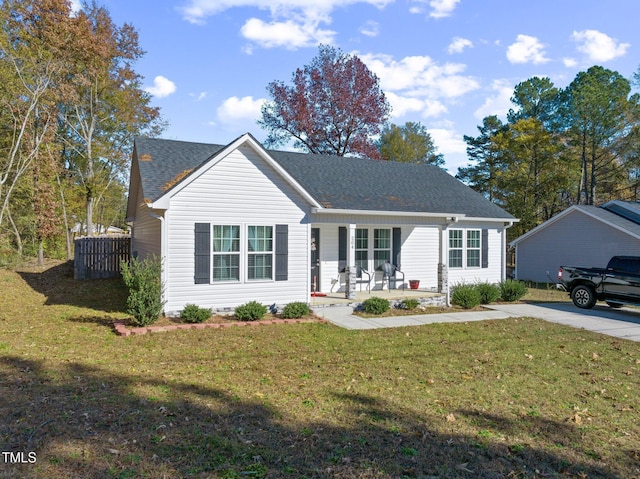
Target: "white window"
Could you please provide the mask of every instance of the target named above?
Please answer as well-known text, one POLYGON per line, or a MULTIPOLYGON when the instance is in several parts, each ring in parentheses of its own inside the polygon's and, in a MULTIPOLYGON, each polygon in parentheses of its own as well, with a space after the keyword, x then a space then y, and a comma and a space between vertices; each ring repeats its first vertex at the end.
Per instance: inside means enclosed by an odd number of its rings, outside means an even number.
POLYGON ((454 230, 449 230, 449 268, 463 268, 463 230, 456 229, 454 230))
POLYGON ((213 281, 240 281, 240 227, 237 225, 213 225, 213 281))
POLYGON ((367 270, 369 269, 368 262, 368 250, 369 246, 368 235, 368 229, 364 228, 357 228, 355 232, 356 235, 355 240, 355 265, 363 269, 367 270))
POLYGON ((247 233, 247 278, 250 280, 269 280, 273 279, 273 226, 248 226, 247 233))
POLYGON ((374 229, 374 243, 373 248, 374 266, 374 270, 378 270, 381 269, 381 265, 386 262, 391 262, 391 229, 374 229))
POLYGON ((466 263, 468 268, 480 268, 481 243, 481 230, 467 230, 467 238, 466 263))
POLYGON ((481 263, 482 237, 481 230, 472 229, 468 230, 457 229, 449 230, 449 268, 481 268, 481 263))

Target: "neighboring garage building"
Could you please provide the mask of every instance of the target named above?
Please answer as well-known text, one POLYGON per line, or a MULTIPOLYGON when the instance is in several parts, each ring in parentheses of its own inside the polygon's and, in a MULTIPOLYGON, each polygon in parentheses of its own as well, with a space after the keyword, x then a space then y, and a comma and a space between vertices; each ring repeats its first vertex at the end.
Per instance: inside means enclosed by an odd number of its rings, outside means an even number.
POLYGON ((581 205, 574 205, 516 239, 509 244, 515 248, 516 257, 515 278, 522 280, 538 282, 556 282, 558 269, 561 265, 593 267, 605 267, 612 256, 621 255, 633 255, 640 256, 640 203, 634 202, 612 201, 600 207, 581 205))

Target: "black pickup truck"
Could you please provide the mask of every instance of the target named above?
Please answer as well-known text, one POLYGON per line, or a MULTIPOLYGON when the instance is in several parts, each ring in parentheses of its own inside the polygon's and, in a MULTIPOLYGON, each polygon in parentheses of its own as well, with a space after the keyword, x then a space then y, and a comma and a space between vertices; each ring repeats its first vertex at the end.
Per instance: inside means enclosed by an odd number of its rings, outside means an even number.
POLYGON ((630 256, 613 256, 609 262, 606 268, 589 268, 561 266, 558 273, 558 287, 568 292, 574 304, 580 308, 592 308, 598 300, 605 301, 610 307, 617 308, 625 304, 640 304, 640 257, 630 256))

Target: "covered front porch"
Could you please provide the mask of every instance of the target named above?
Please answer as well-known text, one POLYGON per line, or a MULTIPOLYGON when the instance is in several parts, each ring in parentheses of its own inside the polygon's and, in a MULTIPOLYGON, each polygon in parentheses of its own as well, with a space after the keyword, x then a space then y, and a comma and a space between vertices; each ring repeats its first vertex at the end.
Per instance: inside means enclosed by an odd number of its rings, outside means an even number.
POLYGON ((396 299, 404 297, 418 297, 444 291, 440 276, 442 264, 442 227, 437 218, 420 224, 412 224, 411 219, 368 216, 342 223, 339 218, 321 218, 327 222, 313 222, 310 229, 310 289, 313 301, 320 304, 347 304, 364 300, 369 294, 396 299), (349 286, 347 273, 355 271, 356 275, 349 286), (383 270, 393 267, 392 274, 384 274, 383 270), (322 293, 322 296, 313 296, 313 292, 322 293), (420 289, 415 290, 409 289, 416 286, 420 289))
POLYGON ((417 299, 421 305, 446 306, 446 295, 433 290, 421 289, 405 289, 400 289, 365 291, 356 291, 354 299, 345 298, 345 292, 316 293, 317 295, 312 294, 310 300, 310 304, 312 308, 318 308, 334 306, 347 306, 358 307, 367 299, 375 296, 387 299, 391 302, 392 306, 400 302, 405 299, 417 299))

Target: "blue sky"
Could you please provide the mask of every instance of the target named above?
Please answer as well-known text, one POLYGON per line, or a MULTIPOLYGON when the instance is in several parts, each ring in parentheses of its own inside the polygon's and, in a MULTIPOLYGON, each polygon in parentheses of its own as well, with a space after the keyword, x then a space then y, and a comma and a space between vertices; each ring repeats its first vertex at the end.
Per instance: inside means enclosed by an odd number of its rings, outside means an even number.
POLYGON ((131 23, 139 33, 139 41, 146 54, 135 67, 170 125, 163 136, 170 139, 226 144, 248 131, 261 141, 267 136, 256 123, 269 81, 282 80, 289 83, 296 68, 307 65, 317 53, 318 43, 330 44, 357 55, 378 77, 393 109, 391 121, 399 125, 419 120, 430 132, 452 175, 467 162, 463 135, 476 136, 483 117, 493 114, 505 118, 515 84, 535 76, 548 76, 559 88, 568 85, 578 72, 599 64, 630 78, 640 65, 640 32, 637 25, 640 5, 636 0, 188 0, 99 0, 110 12, 116 24, 131 23))

